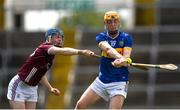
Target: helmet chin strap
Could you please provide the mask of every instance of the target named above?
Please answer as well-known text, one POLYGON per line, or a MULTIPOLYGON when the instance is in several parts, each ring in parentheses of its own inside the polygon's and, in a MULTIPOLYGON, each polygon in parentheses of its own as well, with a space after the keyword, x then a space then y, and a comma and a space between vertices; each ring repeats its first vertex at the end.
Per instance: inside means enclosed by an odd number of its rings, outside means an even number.
POLYGON ((63 42, 59 45, 57 46, 59 47, 63 47, 64 43, 63 42))
POLYGON ((45 41, 49 43, 51 42, 51 36, 48 36, 48 39, 45 41))
POLYGON ((118 34, 119 30, 114 30, 116 31, 108 31, 108 33, 111 37, 111 35, 114 36, 118 34))
POLYGON ((109 31, 107 27, 106 28, 106 24, 104 27, 106 31, 107 29, 107 31, 110 36, 116 36, 119 32, 119 25, 116 30, 112 31, 109 31))
MULTIPOLYGON (((45 41, 48 43, 52 43, 51 40, 52 37, 50 36, 47 37, 49 38, 45 41)), ((63 47, 64 43, 62 40, 62 43, 59 45, 52 44, 55 46, 58 47, 63 47)))

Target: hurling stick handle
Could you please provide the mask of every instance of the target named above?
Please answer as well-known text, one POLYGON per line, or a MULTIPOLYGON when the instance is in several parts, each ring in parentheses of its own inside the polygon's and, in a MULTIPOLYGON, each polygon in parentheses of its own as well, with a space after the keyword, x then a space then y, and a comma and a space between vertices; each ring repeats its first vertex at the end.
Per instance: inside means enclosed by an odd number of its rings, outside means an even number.
POLYGON ((102 57, 101 56, 96 54, 94 54, 91 56, 98 58, 102 57))
MULTIPOLYGON (((131 63, 131 66, 137 67, 135 66, 144 68, 148 67, 157 68, 162 68, 158 65, 153 64, 149 64, 137 63, 131 63)), ((94 54, 91 56, 98 58, 102 57, 101 56, 96 54, 94 54)), ((112 63, 113 66, 114 64, 114 62, 110 62, 112 63)))
MULTIPOLYGON (((137 68, 145 70, 148 70, 147 66, 142 65, 144 64, 138 63, 132 63, 129 65, 136 67, 137 65, 137 68)), ((94 57, 98 58, 102 57, 100 55, 94 54, 93 55, 94 57)), ((114 67, 114 62, 112 62, 111 63, 114 67)), ((156 67, 153 65, 151 65, 151 67, 156 67)), ((148 65, 148 67, 149 67, 149 66, 148 65)))

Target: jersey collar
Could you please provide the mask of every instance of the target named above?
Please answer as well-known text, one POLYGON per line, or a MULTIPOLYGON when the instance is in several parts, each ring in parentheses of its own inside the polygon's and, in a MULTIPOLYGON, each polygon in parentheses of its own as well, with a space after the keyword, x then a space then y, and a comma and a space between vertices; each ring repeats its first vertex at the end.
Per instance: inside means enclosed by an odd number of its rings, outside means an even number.
POLYGON ((112 39, 115 39, 119 36, 120 32, 119 30, 117 34, 115 37, 111 37, 108 32, 109 31, 106 31, 106 35, 112 39))

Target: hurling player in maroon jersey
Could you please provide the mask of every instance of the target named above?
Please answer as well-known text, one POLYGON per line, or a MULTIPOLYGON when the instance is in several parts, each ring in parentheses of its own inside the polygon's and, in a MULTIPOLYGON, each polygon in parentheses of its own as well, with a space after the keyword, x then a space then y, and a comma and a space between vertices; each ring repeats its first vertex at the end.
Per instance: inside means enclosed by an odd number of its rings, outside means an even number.
POLYGON ((59 95, 60 91, 56 88, 52 87, 48 81, 46 76, 45 73, 49 70, 53 63, 54 56, 57 55, 78 55, 93 56, 94 54, 95 53, 89 50, 82 50, 66 47, 62 47, 63 45, 63 41, 64 35, 62 30, 60 30, 52 28, 53 29, 50 29, 46 32, 45 37, 46 41, 38 46, 32 54, 27 58, 25 62, 20 68, 17 75, 13 77, 9 84, 8 89, 7 97, 9 100, 10 106, 14 109, 35 109, 38 97, 37 93, 38 85, 39 83, 46 87, 49 91, 55 95, 59 95))

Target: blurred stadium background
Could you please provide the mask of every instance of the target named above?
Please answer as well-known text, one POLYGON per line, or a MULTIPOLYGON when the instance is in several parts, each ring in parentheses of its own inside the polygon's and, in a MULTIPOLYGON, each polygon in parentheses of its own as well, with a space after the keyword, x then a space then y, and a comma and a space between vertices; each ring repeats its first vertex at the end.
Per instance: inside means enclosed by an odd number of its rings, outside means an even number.
MULTIPOLYGON (((121 30, 128 32, 133 36, 134 41, 132 58, 135 62, 152 63, 173 63, 179 66, 180 58, 180 0, 0 0, 0 109, 10 108, 6 96, 8 84, 11 78, 16 74, 18 69, 25 59, 34 49, 39 44, 44 41, 44 33, 48 28, 53 27, 62 28, 65 32, 65 46, 68 46, 82 49, 87 48, 99 53, 95 40, 96 34, 103 30, 103 16, 106 11, 115 10, 121 14, 122 18, 122 25, 121 30)), ((54 108, 63 109, 74 108, 76 102, 80 96, 98 74, 98 59, 94 58, 88 58, 81 56, 71 57, 57 56, 55 60, 55 64, 48 75, 50 81, 52 85, 60 89, 62 94, 58 97, 47 93, 45 89, 40 86, 39 91, 39 96, 37 108, 54 108)), ((130 68, 130 80, 128 97, 125 101, 124 108, 146 109, 149 108, 165 108, 167 109, 180 108, 180 70, 171 71, 152 69, 148 71, 139 70, 135 68, 130 68)), ((108 104, 101 100, 99 102, 89 108, 108 108, 108 104)))

